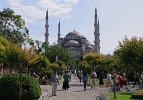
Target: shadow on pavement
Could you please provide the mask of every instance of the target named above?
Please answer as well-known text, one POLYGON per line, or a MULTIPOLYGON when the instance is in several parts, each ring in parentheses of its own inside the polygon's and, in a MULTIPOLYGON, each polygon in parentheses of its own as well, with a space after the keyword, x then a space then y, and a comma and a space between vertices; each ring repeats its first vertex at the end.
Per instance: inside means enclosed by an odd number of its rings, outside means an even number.
POLYGON ((70 87, 83 87, 83 84, 70 84, 70 87))
POLYGON ((59 89, 61 90, 56 90, 59 91, 64 91, 64 89, 59 89))

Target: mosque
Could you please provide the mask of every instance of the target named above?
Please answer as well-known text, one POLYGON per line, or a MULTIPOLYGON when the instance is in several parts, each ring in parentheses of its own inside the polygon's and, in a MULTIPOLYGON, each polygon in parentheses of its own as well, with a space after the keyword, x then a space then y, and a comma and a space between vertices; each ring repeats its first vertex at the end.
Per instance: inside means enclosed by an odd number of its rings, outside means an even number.
MULTIPOLYGON (((60 29, 60 21, 58 24, 58 40, 57 38, 58 45, 60 45, 68 49, 68 51, 72 56, 76 57, 80 57, 81 54, 85 54, 91 52, 100 53, 100 39, 99 20, 97 14, 97 10, 95 7, 95 14, 94 18, 95 16, 94 27, 94 44, 90 43, 85 36, 83 36, 81 32, 74 30, 70 32, 64 37, 62 38, 63 37, 59 37, 61 36, 60 29)), ((46 12, 46 22, 45 29, 46 27, 45 39, 45 43, 48 44, 49 44, 49 35, 48 28, 49 30, 48 17, 48 9, 46 12)))

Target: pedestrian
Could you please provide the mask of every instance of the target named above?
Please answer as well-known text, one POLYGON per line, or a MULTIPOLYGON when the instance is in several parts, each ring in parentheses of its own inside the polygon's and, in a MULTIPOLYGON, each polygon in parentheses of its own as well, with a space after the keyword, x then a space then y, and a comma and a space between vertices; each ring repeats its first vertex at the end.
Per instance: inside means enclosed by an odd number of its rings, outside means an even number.
POLYGON ((84 71, 82 80, 84 84, 84 90, 85 92, 86 88, 88 80, 88 76, 86 72, 85 73, 84 71))
POLYGON ((69 69, 68 73, 69 77, 69 81, 71 81, 71 71, 69 69))
POLYGON ((143 73, 142 71, 140 78, 141 76, 141 90, 143 87, 143 73))
POLYGON ((103 79, 103 72, 102 69, 99 73, 99 85, 103 85, 104 84, 103 79))
POLYGON ((107 82, 106 87, 111 87, 112 80, 112 76, 108 71, 107 76, 107 82))
POLYGON ((82 72, 80 70, 79 74, 79 78, 78 76, 79 79, 81 84, 82 78, 82 72))
POLYGON ((124 79, 121 75, 117 75, 116 78, 119 82, 120 88, 120 89, 123 88, 124 83, 124 79))
POLYGON ((59 83, 58 78, 58 76, 55 71, 54 73, 51 77, 50 82, 50 86, 52 83, 52 94, 53 96, 57 96, 56 93, 57 87, 59 83))
POLYGON ((124 90, 129 90, 127 86, 127 79, 126 74, 127 73, 123 72, 122 75, 124 79, 124 84, 125 86, 124 90))
POLYGON ((95 71, 92 71, 91 74, 92 83, 91 84, 91 89, 94 87, 95 90, 95 83, 96 85, 95 81, 97 77, 97 75, 95 71))
POLYGON ((141 85, 139 78, 138 73, 135 73, 134 76, 134 82, 132 88, 134 88, 134 86, 138 83, 140 89, 141 85))
POLYGON ((65 74, 63 76, 64 81, 63 84, 63 89, 67 90, 69 87, 70 89, 69 84, 69 78, 70 78, 68 74, 68 71, 65 71, 65 74))
POLYGON ((74 76, 76 76, 76 69, 74 69, 74 76))

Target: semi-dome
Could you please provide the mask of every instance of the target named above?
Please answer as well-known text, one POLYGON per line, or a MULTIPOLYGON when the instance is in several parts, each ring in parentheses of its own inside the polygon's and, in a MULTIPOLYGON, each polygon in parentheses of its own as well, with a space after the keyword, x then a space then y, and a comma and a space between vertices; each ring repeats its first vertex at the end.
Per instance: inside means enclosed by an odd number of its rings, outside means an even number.
POLYGON ((70 32, 65 36, 84 36, 78 31, 74 30, 70 32))
POLYGON ((86 38, 84 41, 84 44, 88 45, 92 45, 94 44, 90 43, 86 38))
POLYGON ((87 46, 86 49, 93 49, 93 47, 91 46, 87 46))
POLYGON ((71 40, 66 43, 67 45, 67 43, 70 44, 80 44, 78 42, 74 40, 71 40))

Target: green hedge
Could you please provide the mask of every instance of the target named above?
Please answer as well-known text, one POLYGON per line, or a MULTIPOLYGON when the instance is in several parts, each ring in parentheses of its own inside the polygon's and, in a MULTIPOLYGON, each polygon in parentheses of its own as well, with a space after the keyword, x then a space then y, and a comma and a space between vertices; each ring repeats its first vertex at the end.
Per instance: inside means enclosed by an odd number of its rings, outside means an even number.
MULTIPOLYGON (((20 84, 19 78, 19 74, 8 74, 4 76, 0 79, 0 100, 18 100, 19 96, 19 82, 20 84)), ((26 74, 22 74, 22 94, 21 98, 23 98, 20 100, 35 100, 39 99, 39 98, 41 94, 41 90, 38 82, 35 78, 30 76, 26 74)))
POLYGON ((45 70, 40 76, 40 77, 47 76, 48 78, 49 79, 50 79, 52 74, 53 74, 53 71, 51 70, 45 70))
POLYGON ((135 92, 135 93, 131 95, 131 99, 143 99, 143 91, 139 91, 135 92))

